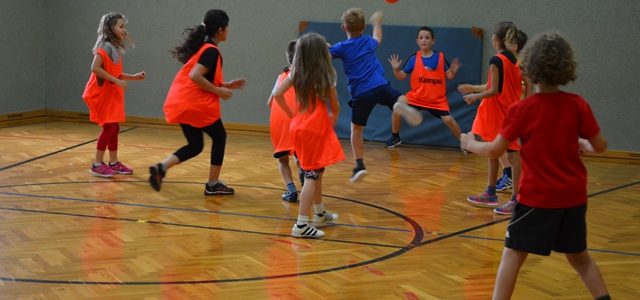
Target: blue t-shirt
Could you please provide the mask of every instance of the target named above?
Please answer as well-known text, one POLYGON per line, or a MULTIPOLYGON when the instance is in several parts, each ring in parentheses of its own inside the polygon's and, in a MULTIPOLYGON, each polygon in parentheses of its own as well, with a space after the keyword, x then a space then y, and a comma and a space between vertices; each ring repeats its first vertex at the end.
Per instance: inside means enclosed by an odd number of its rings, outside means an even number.
POLYGON ((379 43, 369 35, 362 35, 336 44, 330 47, 330 53, 333 58, 341 59, 343 62, 343 66, 348 82, 348 88, 352 98, 362 94, 382 85, 388 84, 388 80, 384 77, 384 70, 375 53, 379 43))
MULTIPOLYGON (((435 70, 438 65, 439 56, 440 52, 438 51, 432 51, 432 56, 428 57, 421 56, 423 65, 431 70, 435 70)), ((407 61, 402 69, 405 73, 409 74, 413 71, 415 64, 415 59, 416 55, 414 53, 407 61)), ((444 68, 445 72, 449 70, 449 64, 445 59, 445 64, 444 68)))

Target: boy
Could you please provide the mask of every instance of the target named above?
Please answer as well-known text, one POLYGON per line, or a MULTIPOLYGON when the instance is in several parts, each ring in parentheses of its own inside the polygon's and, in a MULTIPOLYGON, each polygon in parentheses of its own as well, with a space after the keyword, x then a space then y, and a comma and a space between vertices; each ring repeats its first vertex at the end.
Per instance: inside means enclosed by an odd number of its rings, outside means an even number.
POLYGON ((389 82, 384 76, 384 70, 375 53, 382 40, 382 19, 383 15, 381 11, 377 11, 372 15, 370 20, 373 25, 373 37, 362 34, 365 28, 364 11, 359 8, 349 8, 342 16, 342 30, 346 32, 348 39, 330 47, 330 53, 333 58, 342 59, 348 82, 348 87, 351 97, 349 104, 352 108, 351 139, 352 151, 356 161, 356 165, 351 176, 351 182, 356 182, 368 173, 363 161, 364 150, 363 139, 363 131, 369 116, 376 104, 384 105, 401 114, 411 124, 415 126, 422 121, 422 115, 416 110, 403 103, 397 101, 402 94, 390 86, 389 82))

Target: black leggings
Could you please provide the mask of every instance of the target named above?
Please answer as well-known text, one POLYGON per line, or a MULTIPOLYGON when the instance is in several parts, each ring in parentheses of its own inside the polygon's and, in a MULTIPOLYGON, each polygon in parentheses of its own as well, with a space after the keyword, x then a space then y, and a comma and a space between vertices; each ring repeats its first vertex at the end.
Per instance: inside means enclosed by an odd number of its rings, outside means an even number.
POLYGON ((221 166, 223 162, 226 142, 226 131, 220 118, 219 120, 212 124, 202 128, 193 127, 193 126, 185 124, 180 124, 182 130, 184 135, 187 140, 188 144, 177 150, 174 154, 181 162, 183 162, 196 156, 203 150, 204 144, 202 132, 204 132, 211 137, 213 143, 212 144, 210 164, 213 165, 221 166))

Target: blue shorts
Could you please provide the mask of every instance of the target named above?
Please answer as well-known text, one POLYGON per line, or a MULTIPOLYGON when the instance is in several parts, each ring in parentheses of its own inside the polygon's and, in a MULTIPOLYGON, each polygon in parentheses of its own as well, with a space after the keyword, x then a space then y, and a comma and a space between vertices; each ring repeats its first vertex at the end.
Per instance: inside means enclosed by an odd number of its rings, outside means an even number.
POLYGON ((391 110, 393 109, 393 105, 397 102, 397 99, 403 94, 391 87, 389 83, 386 84, 379 86, 371 90, 354 97, 349 101, 349 105, 352 109, 352 123, 362 126, 366 126, 368 118, 376 104, 386 105, 391 110))

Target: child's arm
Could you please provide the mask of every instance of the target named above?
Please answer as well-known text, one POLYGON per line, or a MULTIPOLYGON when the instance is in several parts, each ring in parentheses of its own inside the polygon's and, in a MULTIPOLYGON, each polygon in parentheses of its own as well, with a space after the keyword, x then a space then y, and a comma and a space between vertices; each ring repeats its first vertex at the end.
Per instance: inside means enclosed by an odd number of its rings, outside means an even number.
POLYGON ((117 78, 106 71, 102 66, 103 63, 102 56, 95 54, 94 57, 91 67, 91 71, 101 78, 112 82, 125 89, 127 88, 128 84, 125 80, 120 80, 122 79, 117 78))
POLYGON ((605 140, 601 134, 602 133, 599 133, 594 136, 588 139, 588 142, 592 148, 595 153, 599 153, 603 152, 607 149, 608 145, 607 141, 605 140))
POLYGON ((446 73, 446 78, 447 80, 451 80, 454 79, 459 69, 462 65, 459 59, 458 58, 454 58, 454 59, 449 67, 449 68, 446 73))
POLYGON ((400 69, 402 61, 397 54, 392 54, 389 58, 388 60, 392 67, 393 72, 395 77, 399 80, 404 80, 409 75, 400 69))
POLYGON ((233 80, 228 82, 223 83, 223 86, 230 89, 243 89, 246 83, 246 79, 244 78, 237 78, 233 80))
POLYGON ((142 71, 135 74, 131 74, 125 73, 123 75, 123 79, 126 80, 143 80, 146 78, 146 74, 145 71, 142 71))
POLYGON ((503 137, 499 133, 497 136, 492 142, 484 142, 476 141, 472 133, 463 133, 460 138, 461 148, 466 151, 491 158, 497 158, 505 152, 510 142, 503 137))
POLYGON ((340 105, 337 99, 337 93, 336 88, 335 86, 330 89, 328 96, 329 96, 329 103, 331 108, 331 112, 330 117, 334 126, 336 125, 339 116, 340 110, 340 105))
POLYGON ((233 93, 231 89, 224 86, 217 87, 211 82, 207 80, 204 76, 208 71, 208 68, 198 63, 192 68, 189 74, 191 80, 202 89, 209 92, 218 95, 221 99, 227 100, 232 97, 233 93))
POLYGON ((382 10, 377 10, 379 11, 374 12, 372 16, 370 18, 370 23, 372 23, 373 27, 373 38, 377 41, 379 45, 382 43, 382 24, 383 14, 382 10))
POLYGON ((490 77, 491 77, 490 87, 482 92, 466 94, 464 97, 464 101, 468 104, 472 104, 476 101, 481 99, 490 97, 498 94, 499 72, 497 66, 492 63, 489 68, 490 77))
POLYGON ((292 87, 292 82, 287 76, 277 88, 272 96, 273 96, 278 104, 288 117, 291 118, 293 117, 293 113, 289 107, 288 106, 284 97, 284 93, 290 88, 292 87))
POLYGON ((457 88, 459 92, 463 95, 464 95, 471 93, 478 93, 484 91, 486 88, 486 84, 477 85, 465 84, 467 83, 463 84, 459 84, 457 88))

